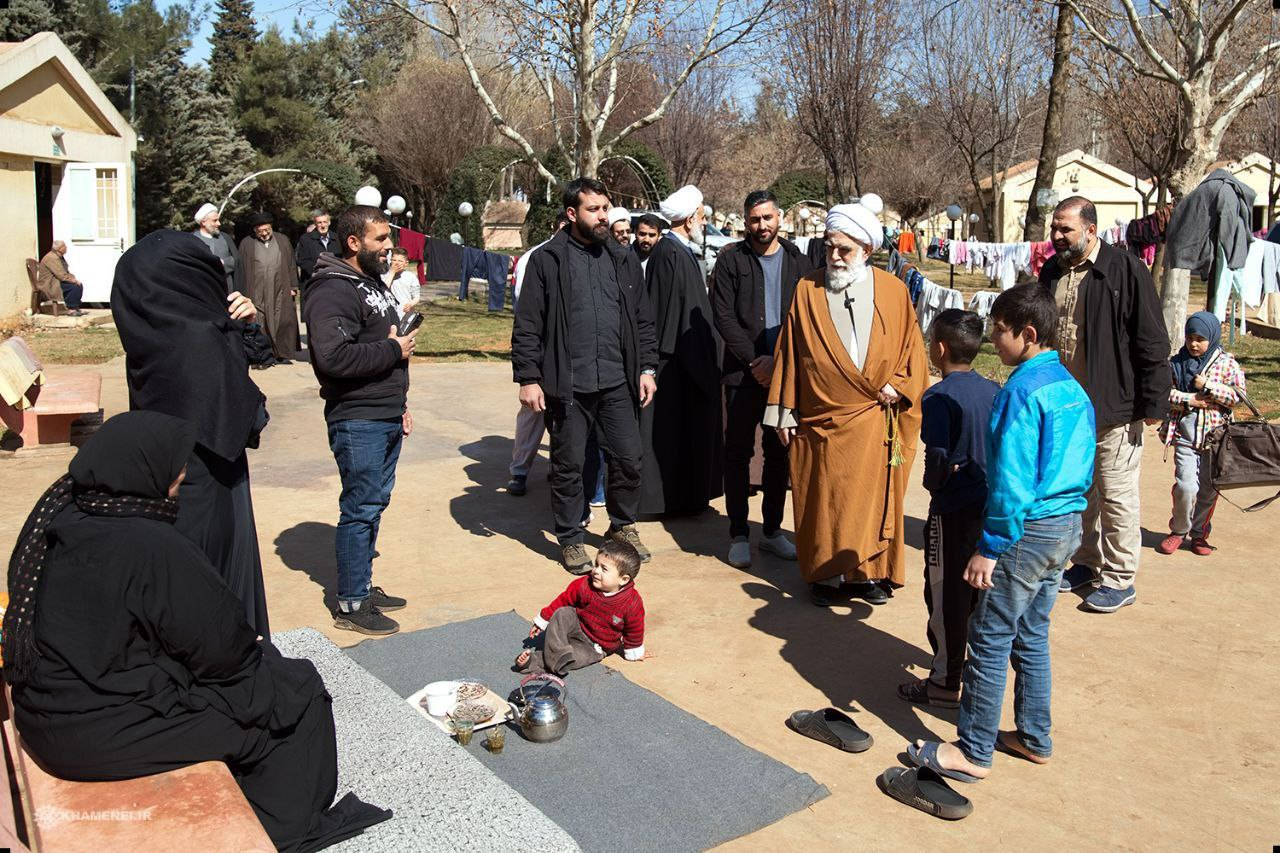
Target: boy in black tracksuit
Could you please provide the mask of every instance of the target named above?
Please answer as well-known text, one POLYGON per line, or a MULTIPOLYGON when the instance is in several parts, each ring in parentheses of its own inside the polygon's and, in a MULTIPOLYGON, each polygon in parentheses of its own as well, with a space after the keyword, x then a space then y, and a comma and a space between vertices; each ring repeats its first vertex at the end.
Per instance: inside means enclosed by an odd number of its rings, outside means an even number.
POLYGON ((923 394, 921 438, 925 446, 924 486, 932 494, 926 527, 924 596, 929 614, 927 633, 933 655, 929 677, 899 686, 899 696, 909 702, 953 708, 958 706, 967 638, 967 624, 978 593, 964 579, 964 571, 981 535, 987 491, 985 442, 993 403, 1000 386, 974 372, 970 366, 982 342, 983 321, 974 313, 951 308, 938 315, 930 329, 930 359, 944 377, 923 394))

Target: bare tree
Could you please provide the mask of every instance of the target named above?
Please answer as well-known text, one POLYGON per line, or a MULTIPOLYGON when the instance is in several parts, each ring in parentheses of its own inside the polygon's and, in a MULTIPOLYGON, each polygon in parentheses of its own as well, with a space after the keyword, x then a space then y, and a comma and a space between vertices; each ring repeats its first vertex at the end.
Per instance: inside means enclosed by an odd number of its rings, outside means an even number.
POLYGON ((877 97, 890 72, 889 59, 903 38, 898 0, 871 3, 860 0, 795 0, 793 17, 784 28, 785 49, 782 63, 788 75, 798 125, 822 155, 829 174, 831 191, 839 200, 862 192, 862 167, 872 127, 879 116, 877 97))
POLYGON ((1029 242, 1043 240, 1045 211, 1039 203, 1040 191, 1052 185, 1062 147, 1063 116, 1070 77, 1070 66, 1074 37, 1074 13, 1066 0, 1056 0, 1052 71, 1049 80, 1044 126, 1036 174, 1032 185, 1024 228, 1023 239, 1029 242))
POLYGON ((444 41, 460 60, 497 133, 511 142, 547 181, 558 181, 556 170, 596 177, 601 162, 617 145, 641 129, 662 120, 681 87, 700 65, 751 39, 756 27, 774 14, 773 0, 410 0, 356 0, 369 17, 389 12, 406 16, 444 41), (619 103, 619 81, 624 63, 646 64, 655 53, 682 56, 683 63, 654 107, 621 127, 609 127, 619 103), (533 142, 534 127, 518 125, 494 96, 485 76, 493 68, 504 68, 518 76, 527 74, 536 79, 547 118, 542 128, 551 130, 556 160, 550 160, 533 142))
POLYGON ((394 82, 371 97, 372 111, 360 125, 367 143, 375 150, 401 183, 408 187, 427 213, 435 211, 453 170, 471 149, 493 142, 494 132, 486 120, 485 108, 468 84, 466 73, 460 66, 437 56, 426 56, 412 60, 401 69, 394 82), (459 128, 476 128, 477 132, 459 133, 459 128))
MULTIPOLYGON (((675 186, 693 183, 700 186, 711 171, 714 155, 737 123, 739 118, 728 97, 729 70, 714 63, 706 63, 694 71, 672 100, 663 121, 649 127, 639 135, 640 139, 650 144, 664 159, 670 170, 670 176, 675 186)), ((669 57, 655 81, 658 91, 669 88, 671 79, 679 73, 680 57, 669 57)))
MULTIPOLYGON (((1150 85, 1171 87, 1179 101, 1179 121, 1173 131, 1176 142, 1174 164, 1168 184, 1175 199, 1184 196, 1199 184, 1217 157, 1227 131, 1244 110, 1267 93, 1267 84, 1274 81, 1273 67, 1280 54, 1280 40, 1264 18, 1270 14, 1266 3, 1256 0, 1069 0, 1088 36, 1150 85)), ((1189 271, 1171 270, 1164 278, 1162 289, 1163 312, 1171 341, 1179 340, 1187 309, 1190 279, 1189 271)))
POLYGON ((992 240, 1001 238, 992 231, 996 225, 995 206, 1001 172, 1034 149, 1034 131, 1029 128, 1039 116, 1044 88, 1045 47, 1034 34, 1026 9, 1012 4, 961 4, 926 0, 921 4, 922 32, 921 66, 913 77, 919 79, 930 113, 957 153, 992 240), (990 178, 990 190, 982 189, 983 178, 990 178))

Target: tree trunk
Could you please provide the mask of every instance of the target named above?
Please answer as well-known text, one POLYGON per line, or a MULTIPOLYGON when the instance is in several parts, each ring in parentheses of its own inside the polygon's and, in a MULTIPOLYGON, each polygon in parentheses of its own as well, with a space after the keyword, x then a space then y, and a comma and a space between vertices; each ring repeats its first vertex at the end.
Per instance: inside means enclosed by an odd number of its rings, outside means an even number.
POLYGON ((1070 79, 1070 55, 1072 50, 1074 30, 1074 14, 1067 0, 1058 0, 1054 42, 1054 53, 1043 137, 1035 179, 1031 188, 1023 237, 1028 242, 1044 240, 1045 215, 1037 203, 1037 193, 1052 186, 1061 146, 1063 104, 1070 79))

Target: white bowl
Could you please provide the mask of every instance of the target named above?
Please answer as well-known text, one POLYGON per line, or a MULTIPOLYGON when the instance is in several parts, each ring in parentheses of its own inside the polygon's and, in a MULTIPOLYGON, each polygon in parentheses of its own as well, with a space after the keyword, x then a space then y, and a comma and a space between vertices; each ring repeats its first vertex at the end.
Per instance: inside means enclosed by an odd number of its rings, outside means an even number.
POLYGON ((426 705, 428 713, 437 717, 444 717, 453 711, 457 703, 458 681, 438 681, 426 685, 426 705))

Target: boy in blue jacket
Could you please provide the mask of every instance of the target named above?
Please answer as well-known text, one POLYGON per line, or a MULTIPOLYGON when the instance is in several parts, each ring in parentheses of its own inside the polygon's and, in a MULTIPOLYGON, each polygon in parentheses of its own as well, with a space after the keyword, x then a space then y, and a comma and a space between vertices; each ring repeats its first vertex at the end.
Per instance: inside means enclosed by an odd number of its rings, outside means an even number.
POLYGON ((964 577, 980 594, 969 625, 969 655, 964 674, 956 742, 948 743, 918 741, 907 749, 912 762, 959 781, 975 783, 989 774, 995 749, 1043 765, 1051 755, 1049 619, 1064 568, 1081 540, 1081 516, 1092 477, 1096 440, 1094 411, 1086 393, 1062 365, 1052 346, 1058 313, 1054 298, 1035 283, 1004 291, 992 304, 992 342, 1003 363, 1016 368, 995 400, 987 436, 988 496, 977 551, 969 561, 964 577), (1000 732, 999 725, 1009 662, 1015 670, 1015 731, 1000 732))

